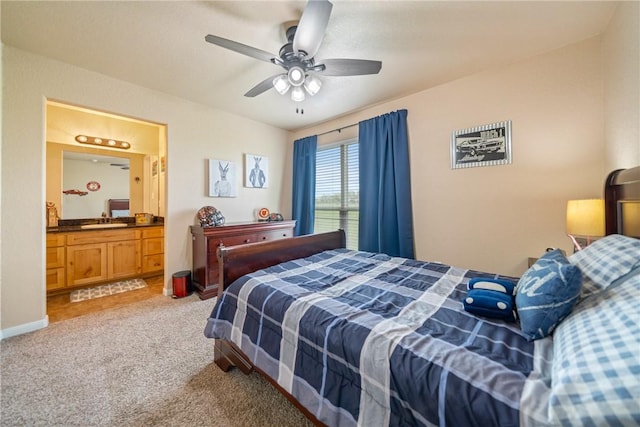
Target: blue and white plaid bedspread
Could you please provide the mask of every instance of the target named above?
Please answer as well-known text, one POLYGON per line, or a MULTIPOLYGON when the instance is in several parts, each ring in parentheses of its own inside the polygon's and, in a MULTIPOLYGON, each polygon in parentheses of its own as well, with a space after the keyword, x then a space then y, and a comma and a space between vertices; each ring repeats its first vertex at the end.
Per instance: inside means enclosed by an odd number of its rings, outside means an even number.
POLYGON ((461 302, 469 278, 478 276, 498 277, 443 265, 346 250, 333 250, 259 271, 239 279, 222 294, 214 308, 205 330, 206 337, 231 340, 262 370, 274 379, 320 420, 330 426, 516 426, 520 424, 521 401, 538 404, 536 395, 548 387, 542 380, 536 386, 534 368, 548 369, 548 361, 534 355, 534 346, 545 346, 546 340, 530 343, 521 335, 518 325, 479 318, 464 311, 461 302))

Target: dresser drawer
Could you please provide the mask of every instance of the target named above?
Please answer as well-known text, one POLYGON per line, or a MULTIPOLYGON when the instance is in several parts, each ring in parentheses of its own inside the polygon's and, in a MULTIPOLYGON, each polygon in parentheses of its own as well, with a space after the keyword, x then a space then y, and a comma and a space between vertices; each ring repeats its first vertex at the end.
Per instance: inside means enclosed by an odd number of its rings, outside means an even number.
POLYGON ((275 230, 262 232, 258 233, 256 237, 257 241, 266 241, 280 239, 294 236, 293 235, 292 230, 288 229, 283 229, 279 230, 275 230))
POLYGON ((233 235, 221 237, 213 237, 208 239, 208 249, 215 254, 217 249, 220 245, 229 246, 233 246, 257 242, 258 237, 257 234, 249 233, 250 234, 233 235))

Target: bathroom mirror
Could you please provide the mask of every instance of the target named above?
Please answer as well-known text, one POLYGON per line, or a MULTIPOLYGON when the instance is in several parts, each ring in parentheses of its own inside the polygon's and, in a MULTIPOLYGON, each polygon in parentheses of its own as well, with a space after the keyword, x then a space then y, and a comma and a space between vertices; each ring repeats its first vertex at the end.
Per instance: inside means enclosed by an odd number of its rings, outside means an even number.
MULTIPOLYGON (((108 199, 130 199, 130 162, 128 158, 81 153, 70 151, 63 151, 62 184, 63 189, 61 218, 65 219, 84 218, 96 218, 104 215, 110 215, 108 203, 108 199)), ((115 212, 112 216, 132 216, 131 212, 115 212)))

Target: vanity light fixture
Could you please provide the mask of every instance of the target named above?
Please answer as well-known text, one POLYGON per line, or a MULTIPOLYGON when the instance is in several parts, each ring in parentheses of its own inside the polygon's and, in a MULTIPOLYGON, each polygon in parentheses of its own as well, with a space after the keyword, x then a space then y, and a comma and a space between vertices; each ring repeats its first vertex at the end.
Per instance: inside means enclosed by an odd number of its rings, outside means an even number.
POLYGON ((83 144, 106 147, 124 149, 128 149, 132 146, 128 142, 111 139, 81 135, 77 135, 75 138, 76 141, 83 144))

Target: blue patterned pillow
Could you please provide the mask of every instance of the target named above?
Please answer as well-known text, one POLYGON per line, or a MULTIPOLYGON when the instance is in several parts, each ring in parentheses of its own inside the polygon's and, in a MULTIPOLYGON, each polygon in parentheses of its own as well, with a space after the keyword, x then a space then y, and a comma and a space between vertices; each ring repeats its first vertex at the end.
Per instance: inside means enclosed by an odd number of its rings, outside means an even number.
POLYGON ((516 293, 516 305, 522 331, 529 341, 547 337, 554 329, 571 311, 578 300, 582 282, 582 275, 579 268, 569 263, 560 250, 556 250, 546 253, 521 277, 518 283, 516 293))
POLYGON ((582 292, 584 297, 597 293, 607 288, 613 283, 633 270, 640 266, 640 239, 614 234, 603 238, 570 256, 568 260, 579 268, 583 274, 584 280, 582 292))

